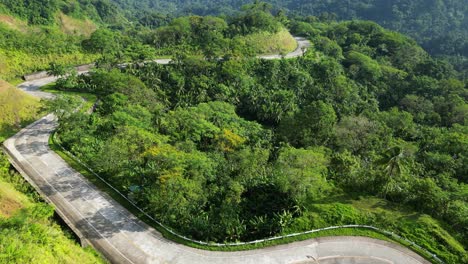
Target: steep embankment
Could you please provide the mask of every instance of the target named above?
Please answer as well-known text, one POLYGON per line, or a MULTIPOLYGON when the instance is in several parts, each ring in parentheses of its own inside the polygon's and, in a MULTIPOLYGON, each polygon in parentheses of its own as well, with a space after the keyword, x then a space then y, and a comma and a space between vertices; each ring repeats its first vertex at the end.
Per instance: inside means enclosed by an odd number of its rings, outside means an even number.
POLYGON ((86 53, 81 46, 81 42, 92 34, 97 28, 97 24, 89 16, 92 12, 79 9, 78 1, 34 1, 34 2, 5 0, 0 3, 0 79, 11 80, 27 73, 48 68, 50 63, 77 64, 87 63, 95 60, 97 55, 86 53))
POLYGON ((14 87, 2 80, 0 80, 0 142, 15 133, 23 124, 30 123, 38 117, 37 113, 40 105, 39 100, 14 87))
POLYGON ((4 155, 0 152, 0 263, 102 263, 104 262, 95 251, 89 248, 85 249, 69 238, 70 234, 63 230, 52 218, 54 210, 51 206, 39 201, 31 187, 25 183, 21 176, 9 171, 9 164, 4 155))

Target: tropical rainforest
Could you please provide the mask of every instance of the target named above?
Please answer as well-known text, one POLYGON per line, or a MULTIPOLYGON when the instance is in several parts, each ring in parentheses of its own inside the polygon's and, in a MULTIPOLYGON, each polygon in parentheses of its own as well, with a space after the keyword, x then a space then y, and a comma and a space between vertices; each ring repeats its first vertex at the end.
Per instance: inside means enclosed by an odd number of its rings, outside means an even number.
MULTIPOLYGON (((466 55, 466 19, 458 16, 459 12, 466 14, 466 5, 459 5, 462 1, 438 1, 438 8, 421 7, 423 1, 395 1, 391 13, 384 15, 377 12, 393 1, 355 1, 345 4, 334 1, 311 1, 293 8, 299 1, 285 1, 271 5, 261 2, 250 3, 235 11, 211 10, 198 11, 183 2, 145 1, 42 1, 19 1, 1 0, 0 11, 4 9, 10 22, 1 24, 0 49, 0 72, 3 78, 12 80, 28 71, 48 68, 50 73, 60 77, 53 88, 65 92, 93 94, 97 99, 91 114, 75 110, 76 100, 69 96, 59 96, 54 102, 40 102, 45 110, 55 112, 59 118, 57 140, 70 152, 88 165, 153 217, 180 233, 194 239, 212 242, 245 241, 343 224, 369 224, 397 233, 428 249, 448 263, 466 263, 468 240, 468 176, 467 83, 464 64, 452 60, 466 55), (295 44, 290 33, 307 37, 312 45, 300 58, 272 60, 257 59, 257 54, 286 53, 294 49, 295 44), (69 66, 96 60, 96 68, 86 75, 79 75, 69 66), (383 25, 412 35, 416 40, 369 21, 339 21, 335 18, 363 18, 375 20, 383 25), (150 59, 172 57, 170 65, 153 64, 150 59), (430 27, 428 14, 438 11, 437 27, 430 27), (177 8, 190 7, 190 15, 178 16, 177 8), (450 40, 445 34, 454 34, 461 42, 450 40), (453 15, 457 22, 443 22, 453 15), (136 13, 143 6, 149 11, 136 13), (161 7, 173 8, 160 13, 161 7)), ((220 2, 220 7, 237 7, 242 1, 220 2)), ((22 126, 13 118, 8 129, 22 126)), ((200 5, 217 7, 200 0, 200 5)))
MULTIPOLYGON (((316 0, 289 0, 283 1, 269 0, 265 2, 274 8, 275 12, 287 12, 293 15, 304 16, 315 16, 333 20, 365 19, 374 21, 385 27, 408 34, 414 38, 425 48, 433 54, 460 55, 468 56, 467 35, 468 22, 467 18, 468 6, 468 0, 362 0, 354 1, 330 0, 326 1, 316 0)), ((118 6, 127 10, 127 14, 136 15, 144 20, 151 16, 161 17, 165 15, 182 14, 210 15, 225 14, 229 15, 235 13, 244 5, 253 2, 248 0, 219 0, 215 1, 201 0, 196 1, 140 0, 111 0, 118 6)))

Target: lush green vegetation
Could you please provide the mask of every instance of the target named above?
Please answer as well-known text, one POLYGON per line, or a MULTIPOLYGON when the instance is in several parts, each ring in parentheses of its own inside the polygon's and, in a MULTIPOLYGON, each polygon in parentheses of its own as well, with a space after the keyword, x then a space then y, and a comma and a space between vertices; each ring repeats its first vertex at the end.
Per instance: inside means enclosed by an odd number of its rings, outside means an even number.
POLYGON ((0 80, 0 142, 12 135, 21 127, 33 121, 38 117, 37 113, 40 107, 39 100, 34 98, 19 90, 4 81, 0 80))
POLYGON ((97 22, 116 23, 122 23, 123 18, 120 14, 117 7, 107 0, 94 0, 90 1, 86 0, 36 0, 32 1, 28 0, 3 0, 0 5, 0 9, 7 13, 14 15, 28 21, 28 23, 35 25, 51 25, 56 23, 56 16, 58 12, 61 12, 75 18, 89 18, 97 22))
POLYGON ((429 53, 442 57, 454 64, 459 71, 463 72, 464 78, 468 76, 467 66, 468 62, 468 23, 466 17, 468 10, 468 0, 366 0, 354 1, 330 0, 326 1, 318 0, 290 0, 282 1, 274 0, 256 1, 251 5, 252 0, 232 0, 212 1, 204 0, 192 1, 182 0, 178 1, 160 0, 112 0, 117 6, 126 11, 126 17, 145 26, 156 27, 167 24, 174 16, 191 14, 202 15, 221 15, 234 16, 242 6, 245 10, 256 4, 265 10, 271 10, 276 15, 288 14, 290 21, 282 21, 287 25, 293 27, 305 19, 310 22, 318 20, 325 21, 358 19, 372 20, 389 29, 398 31, 407 34, 418 41, 429 53))
POLYGON ((53 219, 53 215, 54 211, 52 207, 44 203, 27 182, 18 174, 10 170, 10 165, 4 155, 0 152, 0 263, 104 263, 100 256, 90 248, 83 249, 73 239, 71 234, 68 230, 63 230, 53 219))
POLYGON ((181 50, 197 56, 213 59, 223 56, 250 56, 267 53, 286 53, 295 49, 297 43, 286 29, 283 16, 273 16, 269 10, 255 5, 230 18, 190 16, 168 20, 155 26, 150 24, 132 24, 121 18, 120 11, 106 1, 95 1, 87 4, 83 1, 61 1, 57 0, 41 3, 48 8, 40 8, 28 0, 15 5, 13 0, 0 4, 0 76, 4 79, 10 80, 33 71, 48 69, 50 65, 74 65, 88 63, 95 61, 99 64, 114 64, 130 61, 142 61, 160 57, 169 57, 181 50), (108 14, 115 13, 112 18, 106 18, 102 3, 109 6, 108 14))
MULTIPOLYGON (((419 41, 422 45, 434 54, 459 55, 468 56, 468 34, 467 30, 468 26, 466 18, 468 4, 467 0, 418 0, 414 1, 406 0, 387 1, 379 0, 346 1, 336 0, 323 1, 315 0, 288 0, 284 1, 272 0, 265 0, 266 4, 256 1, 266 8, 273 7, 276 11, 283 10, 303 16, 316 16, 322 19, 339 19, 343 20, 354 19, 361 19, 372 20, 388 28, 408 34, 419 41)), ((189 14, 208 15, 223 14, 232 15, 241 7, 253 1, 247 0, 226 0, 213 2, 205 0, 193 1, 183 0, 179 1, 157 0, 113 0, 114 3, 123 9, 128 10, 129 17, 133 19, 135 15, 143 24, 157 24, 164 23, 168 15, 181 14, 189 14)))
MULTIPOLYGON (((449 263, 467 262, 465 248, 468 240, 467 189, 467 123, 466 83, 456 79, 457 73, 451 65, 432 58, 413 41, 399 34, 385 30, 373 23, 356 21, 339 23, 317 22, 301 22, 297 31, 311 32, 313 47, 299 59, 269 61, 240 56, 224 56, 224 60, 208 60, 182 52, 176 54, 172 63, 167 66, 150 63, 134 65, 122 70, 103 65, 87 76, 73 75, 59 84, 58 89, 91 93, 99 96, 99 103, 94 114, 68 113, 62 117, 58 131, 61 142, 74 154, 90 165, 121 191, 133 199, 150 214, 183 234, 205 241, 243 241, 340 224, 370 224, 397 232, 432 251, 449 263)), ((163 30, 174 30, 178 24, 196 21, 191 27, 210 21, 209 25, 224 27, 223 21, 210 17, 192 17, 175 20, 163 30)), ((242 35, 256 32, 232 22, 229 32, 243 30, 242 35)), ((196 35, 187 35, 188 46, 197 45, 196 35)))
MULTIPOLYGON (((54 88, 70 94, 80 93, 88 98, 84 111, 98 98, 95 113, 73 112, 82 102, 66 95, 46 105, 60 117, 59 136, 65 147, 96 170, 110 182, 154 217, 183 234, 204 241, 243 241, 340 224, 369 224, 396 232, 435 253, 449 263, 467 263, 468 220, 467 155, 467 84, 458 70, 465 70, 463 57, 459 57, 457 67, 428 55, 416 42, 398 33, 387 31, 372 22, 353 21, 337 23, 334 15, 324 14, 318 17, 287 16, 261 1, 244 6, 240 12, 233 12, 223 0, 224 9, 193 9, 190 13, 223 12, 229 16, 189 16, 176 18, 150 12, 123 11, 107 0, 85 1, 8 1, 0 3, 0 76, 9 80, 31 71, 48 68, 50 73, 61 76, 54 88), (259 53, 285 53, 295 47, 286 27, 296 34, 309 37, 313 45, 303 58, 268 61, 253 58, 259 53), (97 69, 87 76, 79 76, 67 65, 88 62, 97 60, 97 69), (151 63, 133 64, 122 70, 118 63, 139 62, 166 55, 174 58, 168 67, 151 63), (138 22, 130 24, 122 15, 138 22), (268 44, 274 40, 282 45, 268 44)), ((301 6, 303 15, 333 10, 342 18, 366 17, 372 9, 377 17, 368 17, 390 27, 409 32, 435 54, 466 55, 464 20, 452 19, 456 25, 449 30, 447 18, 467 7, 454 1, 437 1, 439 7, 426 11, 419 1, 397 1, 390 14, 382 14, 383 2, 370 1, 363 2, 309 1, 301 6), (460 35, 460 41, 441 45, 438 40, 452 40, 444 34, 460 35), (428 14, 432 14, 437 26, 428 27, 428 14), (447 5, 447 12, 432 13, 442 10, 447 5)), ((2 137, 8 136, 36 111, 37 102, 7 87, 0 105, 2 137), (21 107, 33 105, 27 112, 21 107)), ((47 207, 27 204, 22 212, 9 214, 0 224, 8 227, 5 232, 19 232, 18 239, 30 240, 30 228, 41 229, 32 223, 49 225, 50 211, 47 207)), ((119 6, 176 8, 185 2, 151 1, 122 1, 119 6)), ((29 261, 26 251, 21 249, 20 257, 14 261, 29 261)), ((292 0, 274 4, 295 9, 292 0)), ((58 249, 52 252, 60 260, 65 260, 58 249)), ((44 228, 39 234, 46 234, 53 229, 44 228)), ((351 229, 353 235, 367 232, 351 229)))
POLYGON ((100 3, 106 1, 79 1, 45 0, 36 1, 22 0, 4 0, 0 4, 0 78, 10 80, 34 71, 46 69, 51 62, 67 64, 77 64, 90 63, 96 59, 98 55, 85 52, 81 46, 81 42, 91 34, 96 28, 96 23, 107 21, 105 13, 102 9, 106 9, 100 3))

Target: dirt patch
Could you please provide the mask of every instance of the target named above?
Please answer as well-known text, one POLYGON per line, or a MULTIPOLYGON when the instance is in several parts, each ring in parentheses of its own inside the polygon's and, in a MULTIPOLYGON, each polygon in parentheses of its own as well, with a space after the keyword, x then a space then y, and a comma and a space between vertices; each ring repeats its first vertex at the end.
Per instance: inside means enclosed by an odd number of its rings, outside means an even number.
POLYGON ((22 208, 23 208, 23 205, 19 202, 15 200, 8 197, 4 197, 0 196, 0 215, 7 218, 11 216, 17 211, 22 208))
POLYGON ((4 14, 0 14, 0 22, 6 25, 12 29, 18 30, 22 32, 26 32, 27 30, 27 23, 11 16, 6 15, 4 14))
POLYGON ((10 84, 5 81, 1 80, 0 81, 0 93, 5 91, 8 90, 11 86, 10 84))
POLYGON ((62 13, 61 13, 59 17, 61 29, 65 34, 72 35, 82 35, 88 37, 96 30, 96 25, 91 21, 87 19, 85 20, 81 20, 70 17, 62 13))

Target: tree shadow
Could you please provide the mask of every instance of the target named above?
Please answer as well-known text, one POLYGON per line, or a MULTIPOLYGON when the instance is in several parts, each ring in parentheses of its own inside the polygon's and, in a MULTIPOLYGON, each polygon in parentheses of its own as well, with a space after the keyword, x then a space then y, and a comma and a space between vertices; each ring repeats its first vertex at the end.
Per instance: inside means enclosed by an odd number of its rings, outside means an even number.
POLYGON ((85 232, 86 237, 89 239, 111 238, 120 233, 140 233, 148 230, 148 226, 140 224, 140 222, 131 215, 113 206, 106 206, 96 211, 91 215, 86 216, 82 219, 76 222, 76 227, 85 232))
POLYGON ((50 153, 51 151, 48 145, 48 138, 52 133, 56 126, 56 121, 50 120, 43 118, 36 123, 33 127, 23 132, 20 137, 21 138, 25 137, 30 138, 37 138, 31 141, 27 140, 27 142, 22 144, 15 144, 16 149, 22 154, 29 155, 41 156, 50 153), (43 136, 45 138, 40 138, 43 136))

